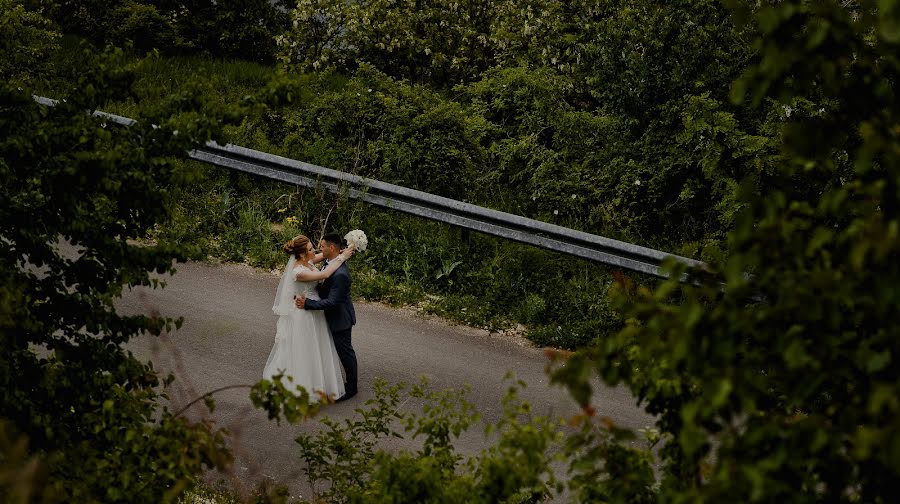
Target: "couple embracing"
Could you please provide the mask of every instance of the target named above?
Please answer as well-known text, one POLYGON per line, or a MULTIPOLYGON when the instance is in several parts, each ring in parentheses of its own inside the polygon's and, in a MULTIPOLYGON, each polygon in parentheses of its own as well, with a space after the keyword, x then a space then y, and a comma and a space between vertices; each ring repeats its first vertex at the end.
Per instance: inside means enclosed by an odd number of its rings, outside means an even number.
POLYGON ((293 378, 293 385, 303 386, 310 394, 310 400, 315 401, 320 397, 341 402, 357 394, 357 361, 351 338, 352 328, 356 320, 350 292, 351 282, 349 269, 345 263, 357 250, 353 244, 341 252, 341 236, 329 232, 319 243, 319 253, 315 250, 312 243, 306 236, 300 235, 284 244, 284 250, 290 256, 277 290, 273 310, 278 317, 275 341, 262 376, 267 380, 280 373, 293 378), (341 366, 347 379, 342 379, 341 366), (320 269, 316 266, 324 262, 324 266, 320 269))

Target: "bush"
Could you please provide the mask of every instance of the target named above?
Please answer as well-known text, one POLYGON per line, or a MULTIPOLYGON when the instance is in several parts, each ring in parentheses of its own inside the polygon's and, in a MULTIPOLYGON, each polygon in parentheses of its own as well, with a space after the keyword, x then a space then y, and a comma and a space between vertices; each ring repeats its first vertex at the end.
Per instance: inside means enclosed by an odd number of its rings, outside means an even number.
POLYGON ((598 443, 586 448, 572 464, 609 476, 592 480, 592 495, 618 495, 621 501, 722 502, 894 502, 893 484, 900 472, 900 454, 893 443, 900 438, 900 402, 893 399, 900 390, 898 311, 900 274, 900 192, 900 151, 895 127, 900 117, 896 96, 883 86, 900 75, 896 54, 900 13, 896 8, 871 9, 854 4, 787 1, 743 11, 758 24, 760 55, 734 87, 734 99, 765 105, 764 98, 780 100, 785 107, 808 100, 835 104, 814 114, 791 114, 780 146, 785 157, 771 177, 768 192, 756 193, 752 179, 740 197, 745 206, 729 239, 729 256, 705 269, 690 271, 671 263, 672 278, 651 291, 621 276, 616 283, 616 304, 627 320, 621 332, 565 361, 554 378, 568 384, 581 404, 589 404, 592 369, 609 385, 625 384, 656 416, 661 440, 659 479, 642 459, 598 443))
POLYGON ((0 51, 4 56, 0 61, 0 80, 12 83, 21 83, 30 79, 39 78, 41 73, 47 69, 49 56, 58 46, 60 34, 54 30, 50 22, 38 14, 27 10, 21 3, 15 0, 0 0, 0 51))
POLYGON ((122 45, 130 41, 134 48, 143 53, 157 49, 170 50, 183 44, 178 40, 175 29, 168 18, 154 5, 146 4, 133 0, 126 0, 119 5, 109 11, 107 19, 103 29, 106 40, 122 45))
POLYGON ((484 123, 468 115, 461 106, 447 101, 425 87, 395 82, 370 67, 364 67, 347 81, 336 85, 326 76, 313 83, 312 98, 290 113, 283 128, 290 133, 283 139, 269 138, 272 144, 282 146, 292 157, 361 175, 391 182, 457 199, 465 199, 472 188, 472 181, 485 157, 480 141, 484 123))
POLYGON ((270 63, 274 61, 276 48, 275 37, 288 28, 289 22, 287 11, 290 6, 288 2, 281 0, 196 0, 189 2, 161 2, 169 9, 173 27, 178 34, 189 46, 192 51, 224 58, 239 58, 255 62, 270 63))
POLYGON ((213 135, 234 111, 202 109, 203 98, 195 100, 193 110, 178 104, 131 128, 116 128, 86 113, 113 98, 125 97, 133 75, 119 52, 83 60, 82 71, 58 105, 51 108, 35 103, 29 91, 0 83, 0 199, 0 254, 5 258, 0 263, 0 340, 4 349, 0 363, 0 413, 28 443, 27 453, 37 460, 47 480, 34 494, 34 500, 65 501, 154 502, 170 500, 193 483, 204 468, 224 468, 231 460, 222 433, 203 423, 193 423, 159 406, 170 378, 160 378, 151 365, 136 358, 121 345, 145 331, 157 335, 180 325, 180 321, 160 317, 120 316, 112 305, 124 287, 157 285, 150 272, 170 272, 174 261, 198 257, 193 245, 162 240, 153 244, 137 245, 148 231, 169 216, 167 186, 187 183, 171 158, 213 135), (177 117, 186 111, 203 118, 190 124, 177 117))
POLYGON ((560 490, 552 466, 553 452, 560 440, 557 421, 532 414, 529 405, 518 398, 523 383, 512 384, 503 400, 501 419, 486 428, 497 434, 497 442, 484 452, 472 457, 464 457, 456 452, 453 443, 481 417, 466 399, 467 390, 433 391, 424 379, 418 384, 410 386, 405 384, 389 385, 381 379, 374 382, 375 397, 359 410, 359 417, 338 422, 326 418, 322 420, 324 428, 314 435, 302 434, 296 439, 304 465, 303 470, 313 486, 314 501, 341 502, 381 501, 452 502, 526 502, 545 498, 560 490), (420 441, 420 448, 390 454, 378 448, 379 440, 386 437, 410 438, 420 441), (401 409, 401 394, 406 396, 403 404, 411 400, 422 404, 421 414, 401 409))
POLYGON ((123 46, 130 44, 142 53, 156 49, 168 54, 200 53, 216 57, 239 58, 257 62, 272 63, 275 59, 275 37, 290 26, 285 2, 262 0, 194 0, 186 2, 170 0, 115 0, 105 1, 57 0, 46 6, 39 2, 38 7, 46 10, 48 16, 59 24, 63 33, 84 36, 100 46, 112 45, 123 46))

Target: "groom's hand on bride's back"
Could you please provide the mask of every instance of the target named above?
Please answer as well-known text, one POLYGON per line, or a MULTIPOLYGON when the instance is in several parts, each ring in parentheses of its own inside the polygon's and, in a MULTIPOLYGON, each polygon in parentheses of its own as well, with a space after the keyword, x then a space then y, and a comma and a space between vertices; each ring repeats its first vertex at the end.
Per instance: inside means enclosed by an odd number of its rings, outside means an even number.
POLYGON ((303 309, 305 304, 306 299, 305 296, 297 296, 294 298, 296 307, 300 309, 303 309))

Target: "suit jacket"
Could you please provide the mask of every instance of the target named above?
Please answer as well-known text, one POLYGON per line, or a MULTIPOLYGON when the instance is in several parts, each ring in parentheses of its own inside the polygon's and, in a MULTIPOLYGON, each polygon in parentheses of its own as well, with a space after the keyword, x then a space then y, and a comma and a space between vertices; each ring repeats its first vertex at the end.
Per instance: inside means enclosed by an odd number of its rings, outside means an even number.
POLYGON ((349 329, 356 323, 355 312, 350 295, 351 279, 348 266, 345 262, 328 278, 316 287, 322 300, 307 299, 303 308, 309 310, 324 310, 327 322, 332 331, 341 331, 349 329))

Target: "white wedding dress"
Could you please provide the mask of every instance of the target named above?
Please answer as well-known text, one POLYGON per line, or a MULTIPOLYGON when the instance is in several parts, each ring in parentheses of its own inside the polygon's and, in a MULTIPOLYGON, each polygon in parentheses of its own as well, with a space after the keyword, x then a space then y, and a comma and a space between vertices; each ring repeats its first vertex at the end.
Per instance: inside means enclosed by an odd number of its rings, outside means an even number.
POLYGON ((286 268, 277 292, 273 309, 278 318, 274 345, 263 372, 263 378, 268 379, 281 372, 294 379, 289 383, 286 378, 281 381, 292 391, 298 385, 302 386, 309 392, 311 403, 319 400, 319 391, 336 400, 345 393, 340 362, 323 311, 298 309, 294 304, 294 296, 304 295, 309 299, 320 299, 316 290, 317 281, 301 282, 294 279, 297 272, 307 268, 291 257, 286 268))

